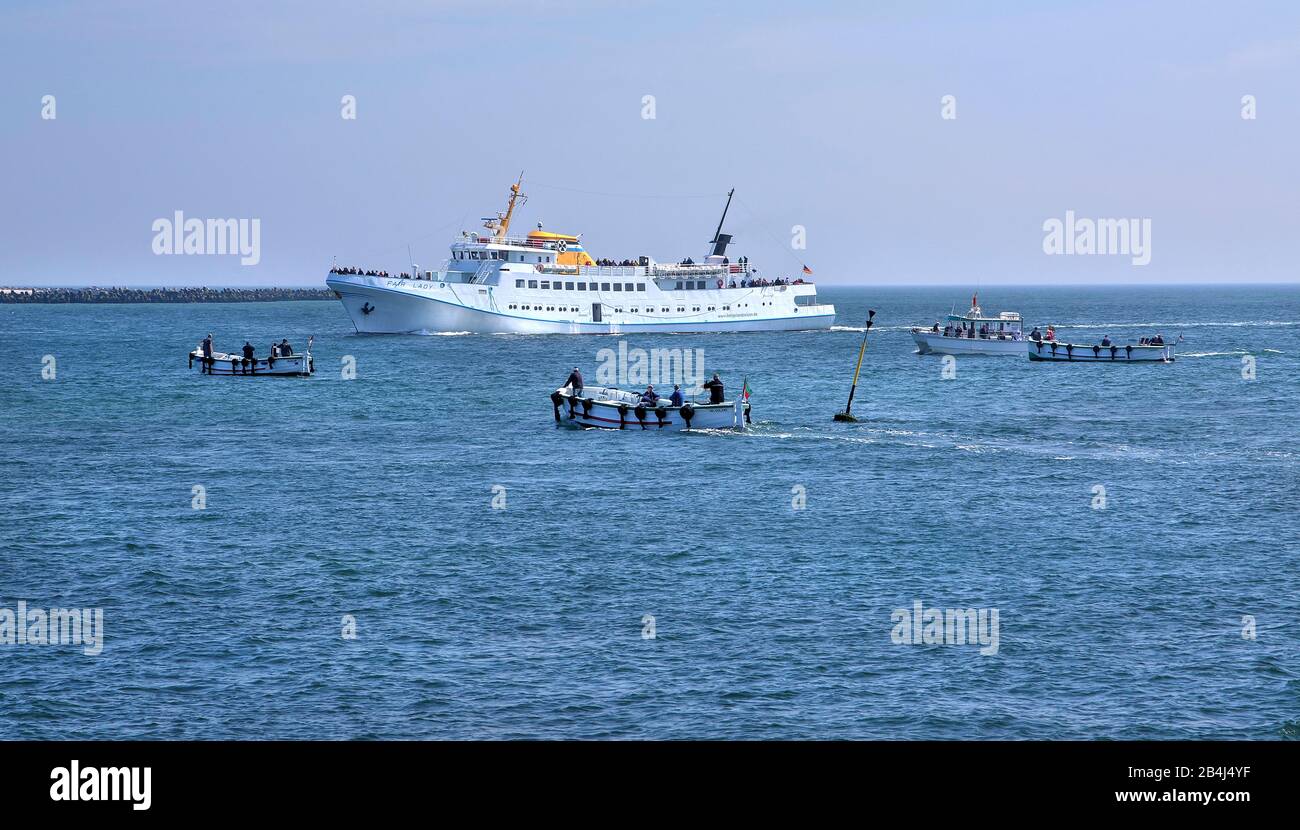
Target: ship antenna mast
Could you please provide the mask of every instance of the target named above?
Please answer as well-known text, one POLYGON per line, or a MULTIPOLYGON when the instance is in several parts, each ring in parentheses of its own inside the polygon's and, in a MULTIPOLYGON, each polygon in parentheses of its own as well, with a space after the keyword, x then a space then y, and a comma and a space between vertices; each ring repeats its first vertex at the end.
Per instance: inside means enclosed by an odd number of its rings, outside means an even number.
POLYGON ((729 191, 726 204, 713 239, 710 241, 713 246, 712 254, 718 256, 725 256, 726 249, 732 239, 732 235, 728 234, 722 234, 722 228, 731 202, 734 195, 734 187, 729 191))
POLYGON ((493 231, 493 241, 498 242, 503 241, 508 232, 517 199, 521 198, 526 202, 528 197, 521 193, 521 185, 524 171, 521 171, 518 181, 510 187, 511 194, 506 213, 499 213, 495 219, 489 219, 484 223, 484 227, 493 231))

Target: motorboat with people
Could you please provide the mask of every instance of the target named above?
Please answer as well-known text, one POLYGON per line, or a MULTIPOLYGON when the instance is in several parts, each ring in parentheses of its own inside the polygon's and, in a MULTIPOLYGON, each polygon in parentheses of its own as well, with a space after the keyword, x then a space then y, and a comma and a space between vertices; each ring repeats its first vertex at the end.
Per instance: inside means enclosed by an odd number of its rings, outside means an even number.
POLYGON ((483 222, 488 233, 464 231, 451 246, 451 256, 439 269, 421 271, 417 264, 397 276, 383 270, 333 266, 325 283, 339 298, 359 333, 436 333, 441 332, 606 334, 640 332, 659 333, 830 329, 835 317, 835 306, 820 302, 806 264, 797 277, 760 275, 745 255, 734 259, 727 254, 733 235, 722 232, 733 189, 712 240, 710 253, 699 263, 689 256, 676 263, 662 263, 644 255, 620 259, 594 259, 586 250, 581 236, 544 230, 541 223, 524 237, 509 235, 517 207, 528 199, 521 191, 522 176, 511 188, 506 210, 483 222))
POLYGON ((1031 362, 1146 363, 1174 363, 1173 344, 1167 343, 1159 333, 1151 338, 1142 338, 1136 343, 1120 344, 1112 341, 1107 334, 1098 343, 1084 344, 1064 342, 1057 339, 1054 327, 1048 327, 1046 336, 1040 336, 1036 327, 1031 333, 1027 355, 1031 362))
POLYGON ((937 320, 931 328, 915 327, 910 330, 918 347, 916 354, 969 355, 1025 355, 1027 347, 1022 330, 1021 314, 1004 310, 995 317, 984 317, 977 294, 972 297, 971 308, 964 314, 948 314, 942 325, 937 320))
POLYGON ((238 353, 217 352, 212 349, 212 335, 210 334, 189 355, 189 367, 192 371, 196 366, 200 374, 248 377, 280 376, 307 377, 314 373, 314 360, 310 349, 315 337, 309 337, 306 352, 295 352, 287 339, 272 344, 263 358, 257 356, 255 347, 248 341, 238 353))
POLYGON ((655 397, 651 386, 648 394, 608 387, 574 387, 568 384, 550 394, 557 425, 584 428, 649 431, 745 430, 751 422, 750 390, 746 381, 740 395, 733 400, 714 401, 715 395, 706 402, 682 399, 680 404, 669 397, 655 397))

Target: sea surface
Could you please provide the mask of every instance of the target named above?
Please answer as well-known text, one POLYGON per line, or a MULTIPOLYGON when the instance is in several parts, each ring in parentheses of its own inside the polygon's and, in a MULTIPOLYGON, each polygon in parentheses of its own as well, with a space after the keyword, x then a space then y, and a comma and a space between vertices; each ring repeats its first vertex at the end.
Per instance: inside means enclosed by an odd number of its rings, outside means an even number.
POLYGON ((358 336, 338 303, 0 306, 0 608, 102 608, 105 640, 97 656, 74 645, 0 644, 0 737, 12 739, 498 739, 517 738, 1286 739, 1300 734, 1300 286, 985 288, 984 311, 1017 310, 1077 341, 1179 336, 1174 365, 1040 365, 1013 358, 959 358, 949 379, 939 358, 917 356, 907 330, 969 303, 965 288, 822 289, 840 314, 831 332, 612 336, 358 336), (557 429, 547 397, 578 364, 592 386, 603 350, 623 341, 631 348, 698 349, 734 392, 746 378, 753 390, 753 430, 685 435, 557 429), (211 330, 220 351, 315 335, 313 379, 207 378, 188 371, 186 352, 211 330), (894 611, 923 608, 998 610, 997 652, 971 644, 896 644, 894 611), (844 405, 868 307, 877 309, 850 424, 831 422, 844 405))

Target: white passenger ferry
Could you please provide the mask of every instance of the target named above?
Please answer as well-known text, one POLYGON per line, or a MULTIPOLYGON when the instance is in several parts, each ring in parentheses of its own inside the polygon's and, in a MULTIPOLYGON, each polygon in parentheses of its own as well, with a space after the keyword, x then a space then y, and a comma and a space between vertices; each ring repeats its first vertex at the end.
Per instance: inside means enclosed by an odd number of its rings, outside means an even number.
POLYGON ((1022 331, 1022 321, 1019 313, 1004 311, 996 317, 985 317, 975 294, 970 310, 964 314, 949 314, 941 327, 937 321, 931 328, 914 327, 911 331, 918 348, 917 354, 972 355, 1009 355, 1024 356, 1027 352, 1027 344, 1022 331))
POLYGON ((754 331, 829 329, 835 319, 834 305, 820 303, 814 285, 802 279, 762 279, 745 258, 731 260, 726 252, 733 236, 722 232, 731 195, 714 236, 711 253, 701 262, 658 263, 646 255, 616 263, 591 259, 578 236, 549 232, 538 228, 522 238, 507 235, 518 202, 522 204, 521 179, 511 186, 507 210, 484 222, 489 234, 466 232, 451 247, 451 256, 441 269, 391 276, 383 272, 334 267, 326 283, 340 298, 358 333, 582 333, 754 331))

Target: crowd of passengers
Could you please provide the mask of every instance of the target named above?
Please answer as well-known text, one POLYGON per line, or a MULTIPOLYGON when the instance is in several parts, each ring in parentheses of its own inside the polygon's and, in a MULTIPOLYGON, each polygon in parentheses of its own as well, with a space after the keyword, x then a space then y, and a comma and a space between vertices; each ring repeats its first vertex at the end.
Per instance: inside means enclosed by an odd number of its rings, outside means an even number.
MULTIPOLYGON (((347 275, 360 275, 387 278, 391 276, 388 271, 376 270, 364 270, 351 267, 345 267, 341 268, 336 266, 331 268, 331 273, 347 275)), ((398 278, 403 279, 413 279, 418 280, 425 279, 432 280, 431 276, 423 276, 417 273, 413 278, 411 274, 403 272, 399 274, 398 278)))
MULTIPOLYGON (((942 333, 944 337, 991 339, 1009 339, 1017 341, 1022 340, 1022 333, 1019 329, 996 331, 991 329, 988 323, 983 323, 977 330, 973 322, 967 324, 961 323, 954 324, 950 323, 944 326, 942 333)), ((940 333, 939 323, 936 321, 932 328, 933 333, 940 333)))
POLYGON ((620 267, 637 266, 640 264, 638 261, 627 259, 620 261, 616 261, 612 259, 598 259, 594 261, 597 266, 608 267, 620 267))
MULTIPOLYGON (((336 266, 331 268, 330 273, 334 273, 348 275, 359 275, 379 277, 389 277, 388 272, 376 270, 364 270, 353 267, 338 267, 336 266)), ((408 277, 404 273, 403 278, 408 277)))

